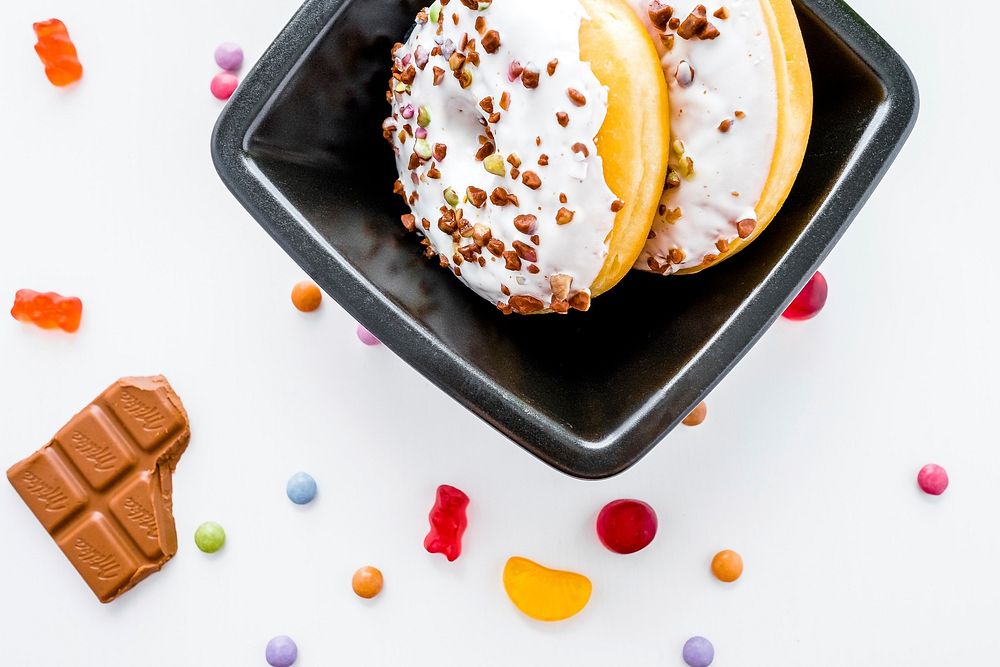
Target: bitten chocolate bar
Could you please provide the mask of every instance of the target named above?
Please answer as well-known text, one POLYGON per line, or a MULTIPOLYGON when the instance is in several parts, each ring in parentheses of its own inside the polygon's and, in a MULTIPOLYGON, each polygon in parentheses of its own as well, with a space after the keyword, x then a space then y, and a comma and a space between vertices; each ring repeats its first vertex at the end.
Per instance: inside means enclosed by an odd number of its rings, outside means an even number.
POLYGON ((189 420, 180 399, 163 376, 124 378, 116 382, 67 423, 46 446, 6 471, 11 484, 101 601, 108 603, 160 568, 177 552, 177 542, 172 510, 172 473, 190 438, 189 420))

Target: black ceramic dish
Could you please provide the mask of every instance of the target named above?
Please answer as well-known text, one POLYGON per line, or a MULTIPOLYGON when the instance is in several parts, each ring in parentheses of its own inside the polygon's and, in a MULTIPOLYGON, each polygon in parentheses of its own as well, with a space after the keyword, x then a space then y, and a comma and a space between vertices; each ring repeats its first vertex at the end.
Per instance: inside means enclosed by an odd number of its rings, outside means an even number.
POLYGON ((388 109, 384 96, 391 45, 405 35, 422 0, 308 0, 247 76, 219 120, 212 140, 213 158, 222 179, 258 222, 325 290, 396 353, 467 408, 538 457, 568 474, 589 478, 609 477, 633 465, 671 430, 744 355, 809 278, 861 208, 904 142, 917 117, 916 82, 900 57, 844 3, 837 0, 797 0, 796 5, 810 58, 815 88, 815 114, 809 150, 795 188, 779 216, 751 247, 718 267, 695 276, 667 278, 635 272, 611 292, 597 299, 591 311, 567 316, 505 317, 448 273, 422 258, 416 238, 406 235, 399 221, 402 201, 390 191, 396 169, 379 127, 388 109))

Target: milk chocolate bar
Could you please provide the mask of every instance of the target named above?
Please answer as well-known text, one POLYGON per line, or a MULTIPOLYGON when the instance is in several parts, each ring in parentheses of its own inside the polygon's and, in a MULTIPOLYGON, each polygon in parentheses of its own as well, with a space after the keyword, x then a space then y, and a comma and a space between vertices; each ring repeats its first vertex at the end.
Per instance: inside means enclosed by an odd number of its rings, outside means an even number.
POLYGON ((116 382, 67 423, 46 446, 6 471, 12 485, 102 603, 111 601, 160 568, 177 552, 177 538, 172 512, 172 473, 190 438, 189 420, 180 400, 163 376, 124 378, 116 382))

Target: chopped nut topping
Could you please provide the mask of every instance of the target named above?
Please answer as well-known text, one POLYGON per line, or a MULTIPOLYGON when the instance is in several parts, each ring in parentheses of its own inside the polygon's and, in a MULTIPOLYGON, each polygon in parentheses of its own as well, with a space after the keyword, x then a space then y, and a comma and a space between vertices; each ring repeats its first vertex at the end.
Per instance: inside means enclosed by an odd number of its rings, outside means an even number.
POLYGON ((517 252, 510 250, 502 253, 505 260, 505 268, 512 271, 517 271, 521 269, 521 260, 517 252))
POLYGON ((468 186, 467 189, 466 195, 470 203, 477 208, 482 208, 487 199, 487 194, 485 190, 472 186, 468 186))
POLYGON ((685 253, 681 249, 677 248, 672 248, 669 253, 670 261, 675 264, 679 264, 683 262, 686 258, 685 253))
POLYGON ((624 202, 620 199, 616 199, 610 206, 611 211, 616 213, 621 210, 624 206, 624 202))
POLYGON ((447 145, 440 143, 436 143, 433 148, 433 156, 436 161, 440 162, 444 160, 447 154, 447 145))
POLYGON ((475 156, 477 161, 482 161, 496 152, 496 146, 491 142, 487 141, 480 147, 475 156))
MULTIPOLYGON (((506 175, 506 167, 502 155, 493 152, 484 159, 483 162, 485 170, 490 173, 502 177, 506 175)), ((484 148, 487 146, 492 146, 492 144, 487 144, 484 148)))
POLYGON ((427 177, 433 179, 440 179, 441 175, 440 170, 436 166, 432 165, 427 172, 427 177))
POLYGON ((530 240, 533 245, 538 246, 540 245, 540 238, 537 234, 530 236, 530 240))
POLYGON ((445 70, 439 67, 435 66, 433 68, 434 77, 433 82, 433 86, 438 86, 443 82, 445 74, 445 70))
POLYGON ((586 97, 578 90, 574 88, 567 88, 567 94, 571 101, 577 106, 582 106, 586 105, 586 97))
POLYGON ((456 71, 461 69, 465 63, 467 59, 465 55, 460 52, 456 51, 449 59, 449 66, 452 71, 456 71))
POLYGON ((695 71, 694 69, 687 60, 681 60, 678 64, 674 74, 675 79, 682 88, 687 88, 693 84, 695 76, 695 71))
POLYGON ((488 251, 492 254, 497 257, 501 257, 504 253, 505 245, 502 241, 496 238, 493 238, 487 242, 486 247, 488 251))
POLYGON ((563 315, 567 314, 569 310, 569 305, 568 301, 564 300, 558 300, 554 298, 550 304, 550 308, 553 312, 558 314, 563 315))
POLYGON ((549 76, 553 76, 555 72, 559 63, 558 59, 554 59, 548 63, 547 68, 547 72, 549 76))
POLYGON ((713 13, 713 16, 722 20, 727 20, 730 16, 730 12, 725 6, 721 7, 713 13))
POLYGON ((534 297, 526 295, 517 295, 509 298, 509 305, 513 310, 519 314, 530 314, 539 312, 545 308, 544 303, 534 297))
POLYGON ((537 162, 539 166, 547 166, 549 163, 549 157, 545 154, 541 154, 539 157, 537 162))
POLYGON ((486 113, 490 114, 494 113, 493 98, 489 96, 480 100, 479 105, 486 113))
POLYGON ((720 253, 724 253, 728 252, 729 248, 729 244, 728 240, 724 239, 717 239, 716 246, 720 253))
POLYGON ((527 267, 527 271, 531 274, 537 274, 541 271, 540 270, 536 265, 532 264, 531 264, 527 267))
POLYGON ((501 114, 498 112, 490 115, 488 119, 490 123, 494 123, 494 124, 499 122, 501 118, 501 114))
POLYGON ((520 241, 513 241, 512 245, 519 257, 529 262, 537 262, 537 254, 535 249, 528 245, 520 241))
POLYGON ((563 112, 557 112, 556 116, 558 124, 563 127, 567 127, 569 123, 569 117, 567 113, 563 112))
POLYGON ((574 211, 569 210, 565 207, 561 207, 557 213, 556 218, 557 224, 563 225, 570 223, 573 219, 575 214, 574 211))
POLYGON ((660 35, 661 42, 664 46, 667 52, 671 52, 674 46, 675 39, 675 35, 672 33, 660 35))
POLYGON ((505 111, 509 110, 510 101, 510 97, 509 93, 505 91, 501 96, 500 103, 500 107, 505 111))
POLYGON ((405 197, 405 189, 401 181, 398 178, 393 185, 393 193, 405 197))
POLYGON ((540 79, 540 73, 537 67, 532 63, 527 63, 521 75, 521 81, 525 88, 533 89, 538 87, 540 79))
POLYGON ((673 17, 668 21, 668 27, 672 30, 676 30, 681 24, 681 20, 677 17, 673 17))
POLYGON ((679 173, 671 168, 668 173, 665 182, 665 189, 667 190, 679 187, 681 184, 681 177, 679 173))
POLYGON ((743 119, 746 117, 746 113, 744 111, 740 110, 736 110, 734 116, 738 119, 743 119))
POLYGON ((501 288, 500 289, 503 294, 507 296, 510 296, 510 292, 509 288, 505 285, 501 284, 501 288))
POLYGON ((512 153, 507 157, 507 162, 513 166, 513 167, 518 168, 521 166, 521 160, 516 154, 512 153))
POLYGON ((405 229, 410 232, 414 231, 416 228, 416 217, 412 214, 403 214, 401 217, 401 221, 405 229))
POLYGON ((472 83, 473 76, 468 68, 464 68, 455 73, 457 78, 460 84, 461 88, 466 89, 470 87, 472 83))
POLYGON ((498 302, 497 307, 504 315, 508 315, 512 314, 513 310, 511 306, 502 302, 498 302))
POLYGON ((557 300, 562 301, 568 300, 569 292, 573 280, 571 276, 564 274, 555 274, 550 277, 550 285, 553 295, 557 300))
POLYGON ((579 311, 587 312, 590 307, 591 297, 590 290, 587 289, 576 292, 569 297, 569 303, 571 307, 579 311))
POLYGON ((475 28, 480 35, 482 35, 484 31, 486 26, 486 22, 484 16, 478 16, 475 23, 475 28))
POLYGON ((516 229, 523 234, 530 235, 534 233, 537 225, 537 219, 536 215, 526 214, 515 217, 513 223, 516 229))
POLYGON ((538 175, 532 171, 527 171, 523 173, 522 180, 523 184, 531 189, 536 190, 541 186, 542 182, 538 175))
POLYGON ((703 264, 707 265, 715 262, 718 258, 718 256, 710 253, 705 255, 703 259, 703 264))
POLYGON ((492 54, 496 52, 501 44, 500 35, 496 30, 491 30, 482 35, 481 43, 483 48, 487 53, 492 54))
POLYGON ((497 206, 506 206, 509 202, 509 194, 503 187, 496 187, 490 195, 490 202, 497 206))
POLYGON ((718 128, 720 132, 725 133, 729 132, 733 124, 733 121, 729 119, 724 119, 720 124, 718 128))
MULTIPOLYGON (((479 5, 478 0, 460 0, 461 4, 470 9, 476 11, 479 9, 479 5)), ((447 3, 442 2, 442 5, 446 5, 447 3)))
POLYGON ((743 239, 749 238, 755 230, 757 225, 757 221, 753 219, 744 219, 737 222, 737 229, 739 237, 743 239))
POLYGON ((670 265, 670 262, 662 263, 654 257, 650 256, 647 260, 647 266, 653 271, 661 274, 665 274, 670 265))
POLYGON ((585 158, 589 158, 590 155, 589 150, 585 144, 577 142, 572 147, 572 151, 575 153, 582 153, 585 158))
POLYGON ((516 168, 512 168, 510 172, 510 177, 515 180, 519 177, 520 173, 520 170, 516 168))
POLYGON ((490 228, 482 224, 476 224, 474 228, 473 237, 474 243, 481 248, 487 245, 492 238, 492 233, 490 228))
POLYGON ((651 0, 648 4, 648 15, 651 22, 661 32, 666 30, 668 22, 673 17, 673 8, 661 0, 651 0))

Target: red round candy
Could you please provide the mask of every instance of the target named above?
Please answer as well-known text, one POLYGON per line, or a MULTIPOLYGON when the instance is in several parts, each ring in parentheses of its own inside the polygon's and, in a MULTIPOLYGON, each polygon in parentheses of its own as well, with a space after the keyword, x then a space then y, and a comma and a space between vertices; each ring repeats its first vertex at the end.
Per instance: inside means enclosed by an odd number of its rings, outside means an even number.
POLYGON ((940 495, 947 489, 949 482, 948 474, 945 469, 938 465, 934 464, 928 464, 920 470, 917 477, 919 486, 925 493, 936 496, 940 495))
POLYGON ((783 316, 788 319, 799 321, 810 319, 814 317, 823 309, 828 297, 828 284, 823 274, 817 271, 784 312, 783 316))
POLYGON ((604 546, 614 552, 621 554, 629 554, 637 552, 649 545, 656 535, 658 524, 657 515, 651 506, 644 502, 630 499, 621 499, 608 503, 599 513, 596 524, 597 535, 604 546))

